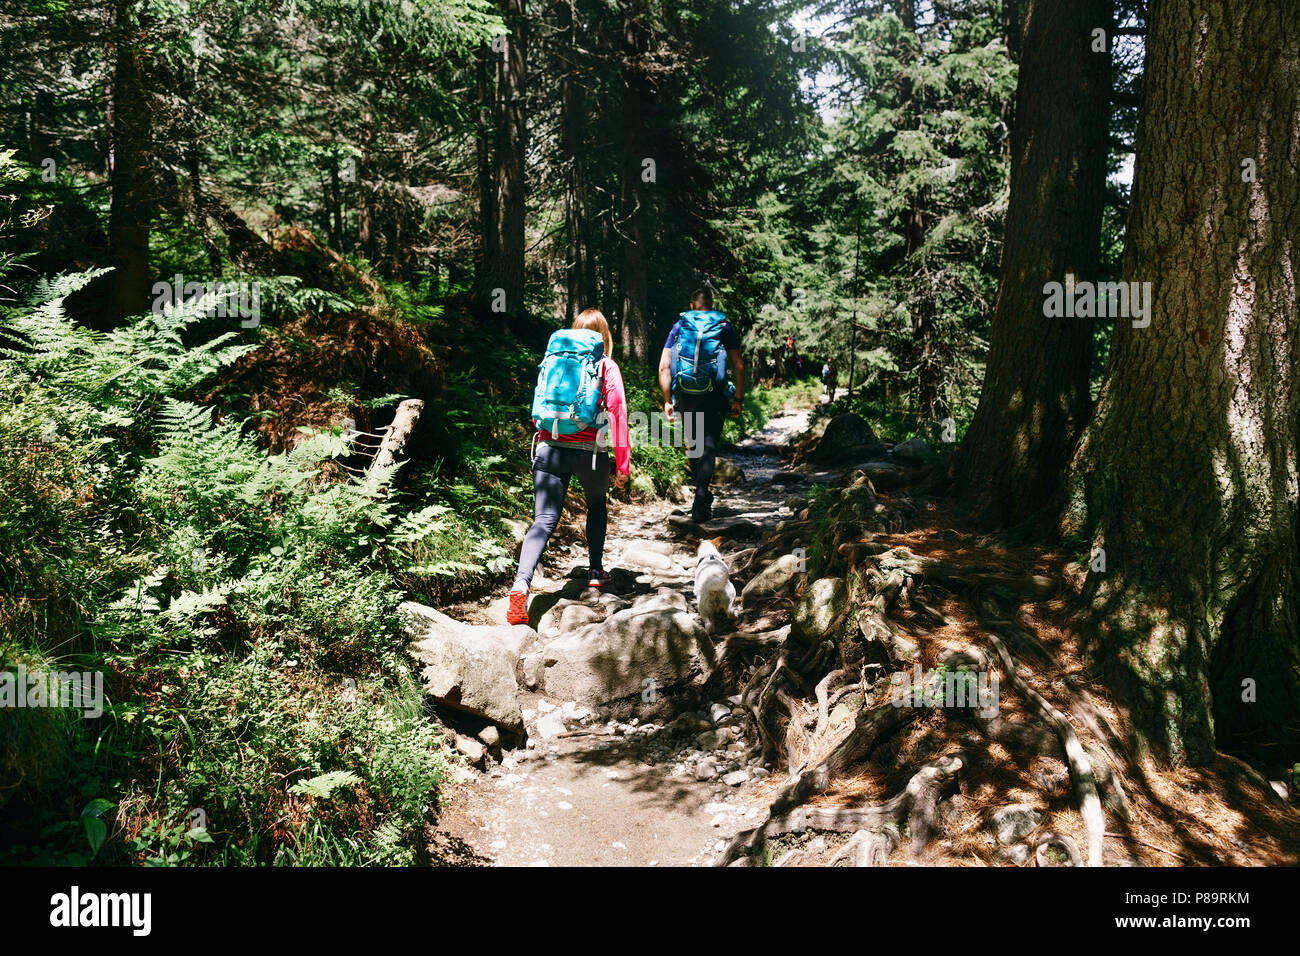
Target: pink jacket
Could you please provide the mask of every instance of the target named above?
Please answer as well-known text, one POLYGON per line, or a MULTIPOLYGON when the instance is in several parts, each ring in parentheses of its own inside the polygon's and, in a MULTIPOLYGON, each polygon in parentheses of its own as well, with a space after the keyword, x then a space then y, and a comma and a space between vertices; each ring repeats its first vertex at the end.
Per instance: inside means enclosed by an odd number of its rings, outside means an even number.
MULTIPOLYGON (((615 467, 618 474, 626 475, 630 473, 630 444, 625 390, 619 366, 608 355, 601 360, 603 404, 608 414, 608 438, 614 453, 615 467)), ((570 435, 553 435, 546 429, 539 429, 539 439, 554 444, 594 442, 598 440, 598 431, 594 426, 570 435)))

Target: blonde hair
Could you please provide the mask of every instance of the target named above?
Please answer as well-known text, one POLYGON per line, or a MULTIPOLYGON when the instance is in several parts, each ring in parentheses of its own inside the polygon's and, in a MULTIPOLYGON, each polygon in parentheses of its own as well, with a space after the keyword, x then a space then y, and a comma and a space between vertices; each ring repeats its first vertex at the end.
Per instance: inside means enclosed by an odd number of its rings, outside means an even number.
POLYGON ((580 312, 574 320, 573 329, 578 330, 591 330, 599 332, 602 336, 604 343, 605 356, 612 358, 613 344, 611 331, 608 322, 600 310, 593 308, 589 308, 580 312))

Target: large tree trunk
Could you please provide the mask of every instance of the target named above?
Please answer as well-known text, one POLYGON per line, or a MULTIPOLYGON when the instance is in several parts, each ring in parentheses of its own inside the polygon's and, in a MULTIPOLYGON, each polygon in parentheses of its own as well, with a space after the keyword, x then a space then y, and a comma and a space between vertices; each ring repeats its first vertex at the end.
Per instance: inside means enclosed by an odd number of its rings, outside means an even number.
POLYGON ((115 57, 111 96, 112 112, 111 192, 109 222, 109 258, 113 267, 112 320, 115 325, 147 309, 150 297, 149 240, 154 206, 152 128, 144 68, 136 48, 138 26, 132 14, 133 4, 118 0, 115 10, 115 57))
POLYGON ((527 28, 524 0, 500 0, 502 15, 510 32, 498 63, 497 82, 497 110, 490 190, 494 195, 493 205, 495 242, 485 247, 482 267, 473 296, 474 310, 481 316, 502 319, 522 314, 525 270, 525 229, 526 211, 525 162, 527 146, 525 98, 526 94, 527 28))
POLYGON ((621 123, 623 130, 623 169, 622 214, 620 225, 622 302, 620 336, 625 356, 638 362, 648 362, 649 350, 648 323, 648 269, 646 261, 646 205, 648 198, 642 162, 649 157, 645 140, 646 116, 650 98, 643 65, 640 61, 643 45, 640 26, 636 19, 640 12, 639 4, 624 4, 624 87, 621 123))
POLYGON ((1109 25, 1109 0, 1077 0, 1066 5, 1052 0, 1032 0, 1026 18, 1012 138, 1013 159, 1005 241, 985 379, 974 420, 952 463, 959 506, 984 526, 1000 526, 1058 504, 1059 480, 1090 410, 1088 382, 1092 329, 1090 318, 1045 318, 1043 283, 1070 275, 1096 281, 1105 180, 1109 97, 1109 55, 1091 51, 1091 30, 1109 25))
POLYGON ((1296 282, 1300 244, 1300 23, 1289 0, 1156 0, 1150 8, 1144 93, 1123 276, 1128 281, 1154 283, 1149 328, 1119 321, 1098 407, 1074 461, 1063 530, 1105 550, 1105 571, 1095 559, 1085 590, 1096 615, 1099 670, 1115 689, 1143 740, 1172 762, 1207 763, 1219 746, 1266 757, 1274 764, 1300 757, 1300 654, 1296 448, 1300 377, 1294 351, 1300 335, 1296 282))

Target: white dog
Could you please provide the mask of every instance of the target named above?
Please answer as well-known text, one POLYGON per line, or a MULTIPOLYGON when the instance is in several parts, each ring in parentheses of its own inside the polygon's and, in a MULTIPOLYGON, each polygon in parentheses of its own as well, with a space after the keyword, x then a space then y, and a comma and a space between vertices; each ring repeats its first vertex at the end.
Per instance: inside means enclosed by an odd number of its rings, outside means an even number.
POLYGON ((720 618, 731 619, 733 615, 733 606, 736 596, 735 586, 729 581, 729 568, 713 541, 703 540, 699 545, 695 578, 695 593, 698 609, 707 633, 713 633, 720 618))

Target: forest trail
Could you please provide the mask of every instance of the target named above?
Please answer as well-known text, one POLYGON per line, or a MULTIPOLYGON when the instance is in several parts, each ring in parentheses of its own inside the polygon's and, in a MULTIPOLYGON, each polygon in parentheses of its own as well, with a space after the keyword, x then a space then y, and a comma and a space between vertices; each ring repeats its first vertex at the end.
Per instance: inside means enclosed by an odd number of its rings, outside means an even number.
MULTIPOLYGON (((505 752, 503 760, 486 773, 468 772, 445 793, 436 855, 449 861, 504 865, 714 865, 735 833, 761 824, 768 800, 762 780, 774 767, 744 766, 739 740, 715 749, 728 758, 701 751, 695 731, 680 718, 666 724, 661 720, 662 702, 623 707, 612 721, 584 715, 580 704, 543 693, 525 693, 520 696, 529 732, 528 747, 505 752), (556 733, 562 719, 565 736, 556 733)), ((789 516, 780 452, 807 429, 811 410, 790 408, 770 419, 762 430, 728 450, 728 459, 744 471, 744 480, 716 487, 715 518, 705 526, 689 526, 680 508, 665 500, 613 505, 605 565, 615 574, 615 593, 642 590, 641 600, 662 600, 665 590, 680 596, 693 613, 695 549, 702 529, 709 537, 735 535, 737 546, 789 516)), ((553 567, 568 560, 564 534, 558 533, 547 556, 553 567)), ((504 605, 499 599, 481 612, 481 621, 504 622, 504 605)), ((582 520, 568 513, 565 524, 571 536, 582 520)), ((534 590, 553 591, 561 583, 550 577, 534 590)), ((702 702, 701 715, 708 713, 710 702, 702 702)))
POLYGON ((1131 751, 1124 708, 1096 681, 1069 617, 1068 580, 1079 573, 1066 553, 961 530, 946 500, 928 489, 935 455, 919 438, 889 445, 852 414, 828 416, 809 429, 810 409, 789 409, 727 452, 731 480, 717 487, 713 521, 700 526, 667 500, 614 504, 605 564, 614 576, 607 593, 586 589, 582 520, 572 496, 530 603, 530 626, 505 627, 505 598, 426 614, 415 645, 426 689, 438 701, 468 762, 444 788, 429 848, 435 863, 488 865, 1056 865, 1293 864, 1300 858, 1297 820, 1281 782, 1270 783, 1227 755, 1205 770, 1161 770, 1131 751), (693 588, 697 544, 715 540, 742 595, 734 625, 707 636, 697 615, 693 588), (951 676, 965 671, 980 683, 980 704, 952 698, 951 676))

